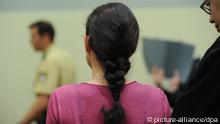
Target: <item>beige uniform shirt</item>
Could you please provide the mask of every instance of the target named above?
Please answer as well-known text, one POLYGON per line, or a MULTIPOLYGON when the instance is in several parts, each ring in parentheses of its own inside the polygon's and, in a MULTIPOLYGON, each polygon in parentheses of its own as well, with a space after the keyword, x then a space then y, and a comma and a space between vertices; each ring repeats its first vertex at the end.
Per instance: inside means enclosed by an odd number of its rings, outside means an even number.
POLYGON ((74 81, 74 74, 73 61, 69 54, 60 49, 53 45, 52 45, 44 52, 42 60, 37 70, 36 76, 34 84, 34 91, 36 95, 40 94, 49 95, 58 87, 66 83, 73 83, 74 81))

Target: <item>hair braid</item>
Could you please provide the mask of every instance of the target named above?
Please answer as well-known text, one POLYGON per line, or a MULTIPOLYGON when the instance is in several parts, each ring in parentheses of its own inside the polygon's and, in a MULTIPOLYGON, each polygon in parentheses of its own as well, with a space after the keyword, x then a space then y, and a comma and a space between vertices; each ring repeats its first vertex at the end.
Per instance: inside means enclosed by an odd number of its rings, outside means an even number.
POLYGON ((113 104, 112 109, 103 111, 105 116, 105 120, 106 120, 105 124, 115 124, 119 122, 122 120, 125 114, 123 109, 120 103, 120 93, 124 85, 126 80, 125 81, 125 76, 130 68, 130 64, 129 60, 121 57, 118 57, 115 62, 108 60, 104 62, 105 76, 106 80, 107 80, 109 85, 108 85, 110 90, 111 90, 114 101, 113 104))

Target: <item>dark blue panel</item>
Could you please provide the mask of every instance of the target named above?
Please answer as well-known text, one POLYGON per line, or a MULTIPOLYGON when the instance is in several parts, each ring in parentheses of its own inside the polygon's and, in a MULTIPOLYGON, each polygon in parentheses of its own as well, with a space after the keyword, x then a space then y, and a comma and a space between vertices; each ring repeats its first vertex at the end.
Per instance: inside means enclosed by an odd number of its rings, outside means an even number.
POLYGON ((166 40, 148 39, 144 39, 144 58, 147 65, 149 71, 151 70, 154 65, 164 68, 166 77, 170 77, 173 75, 173 71, 177 69, 180 73, 182 78, 183 83, 184 82, 187 80, 188 76, 191 66, 193 60, 192 55, 193 57, 194 47, 191 45, 184 44, 177 42, 171 42, 166 40))

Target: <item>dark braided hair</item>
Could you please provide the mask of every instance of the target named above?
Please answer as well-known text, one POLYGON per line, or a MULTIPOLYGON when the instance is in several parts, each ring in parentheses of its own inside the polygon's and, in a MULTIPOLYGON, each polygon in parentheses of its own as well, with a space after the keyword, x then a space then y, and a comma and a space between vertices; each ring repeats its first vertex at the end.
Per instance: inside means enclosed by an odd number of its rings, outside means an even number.
POLYGON ((112 94, 114 101, 111 109, 107 110, 104 108, 101 110, 104 115, 104 124, 118 124, 122 122, 125 116, 125 113, 120 103, 120 93, 125 83, 125 76, 130 68, 130 64, 129 59, 136 49, 138 41, 139 35, 139 27, 137 21, 135 17, 129 8, 121 3, 110 3, 97 7, 89 16, 86 25, 86 33, 89 38, 89 45, 94 52, 98 60, 103 67, 104 71, 104 76, 108 83, 108 86, 112 94))

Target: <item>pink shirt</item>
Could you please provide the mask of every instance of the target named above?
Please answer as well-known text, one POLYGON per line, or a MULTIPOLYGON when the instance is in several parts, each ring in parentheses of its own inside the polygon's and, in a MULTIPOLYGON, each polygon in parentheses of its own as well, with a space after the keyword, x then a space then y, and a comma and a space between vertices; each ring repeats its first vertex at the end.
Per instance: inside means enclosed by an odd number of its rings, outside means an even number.
MULTIPOLYGON (((47 124, 103 124, 103 115, 101 111, 100 111, 102 107, 106 108, 110 108, 112 104, 113 100, 111 93, 107 86, 103 86, 99 85, 84 83, 78 84, 72 84, 66 85, 55 90, 53 94, 51 95, 47 113, 47 124)), ((126 85, 125 85, 121 92, 120 98, 121 104, 124 109, 126 116, 126 120, 125 124, 140 124, 153 123, 153 121, 151 122, 150 118, 157 119, 165 117, 168 118, 170 117, 170 109, 168 101, 164 93, 158 88, 148 85, 139 83, 136 81, 134 81, 126 85)))

